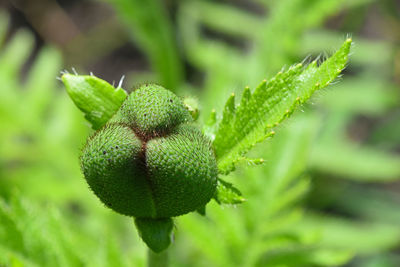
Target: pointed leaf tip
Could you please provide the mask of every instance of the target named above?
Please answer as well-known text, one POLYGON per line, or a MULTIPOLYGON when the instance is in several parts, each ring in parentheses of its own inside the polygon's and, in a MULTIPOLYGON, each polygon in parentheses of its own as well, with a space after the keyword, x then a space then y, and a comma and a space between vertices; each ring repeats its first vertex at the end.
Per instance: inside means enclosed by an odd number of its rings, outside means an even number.
POLYGON ((65 86, 68 94, 78 108, 83 112, 85 117, 92 125, 92 129, 100 129, 113 115, 120 107, 127 96, 127 93, 121 88, 115 88, 107 82, 92 75, 76 75, 67 73, 62 75, 61 79, 65 86))
POLYGON ((287 118, 291 116, 298 107, 311 97, 314 92, 323 88, 331 84, 338 76, 345 67, 347 63, 352 43, 352 39, 348 38, 338 51, 319 65, 316 60, 307 66, 300 64, 293 65, 287 70, 279 73, 274 77, 268 81, 264 80, 260 84, 253 92, 246 88, 243 93, 239 104, 236 108, 234 96, 230 96, 227 101, 223 110, 222 118, 217 126, 213 141, 218 164, 219 173, 226 174, 234 170, 237 163, 256 143, 261 142, 274 134, 270 127, 276 127, 287 118))

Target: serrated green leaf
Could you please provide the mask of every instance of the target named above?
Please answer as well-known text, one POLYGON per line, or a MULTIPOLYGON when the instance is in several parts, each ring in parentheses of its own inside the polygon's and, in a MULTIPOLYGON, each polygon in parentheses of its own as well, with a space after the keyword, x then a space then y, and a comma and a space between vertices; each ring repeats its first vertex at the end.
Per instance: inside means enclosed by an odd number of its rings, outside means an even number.
POLYGON ((85 118, 92 124, 92 128, 96 130, 102 127, 113 115, 119 108, 127 96, 127 94, 121 87, 115 88, 105 81, 94 76, 84 75, 63 74, 62 79, 69 95, 77 107, 85 114, 85 118))
POLYGON ((244 91, 240 105, 235 108, 235 101, 233 93, 229 98, 225 106, 222 119, 219 123, 214 142, 213 142, 218 162, 219 173, 226 174, 234 170, 236 162, 252 148, 255 144, 264 140, 274 134, 273 127, 276 126, 293 113, 297 107, 307 101, 316 90, 326 87, 339 75, 346 65, 352 42, 352 39, 347 39, 339 50, 318 67, 315 61, 304 68, 301 63, 293 66, 286 71, 278 73, 276 76, 268 81, 264 80, 255 90, 252 94, 247 87, 244 91))
POLYGON ((221 179, 218 179, 218 182, 216 192, 214 196, 214 199, 220 204, 239 204, 244 202, 245 200, 242 196, 241 192, 230 183, 227 182, 221 179))

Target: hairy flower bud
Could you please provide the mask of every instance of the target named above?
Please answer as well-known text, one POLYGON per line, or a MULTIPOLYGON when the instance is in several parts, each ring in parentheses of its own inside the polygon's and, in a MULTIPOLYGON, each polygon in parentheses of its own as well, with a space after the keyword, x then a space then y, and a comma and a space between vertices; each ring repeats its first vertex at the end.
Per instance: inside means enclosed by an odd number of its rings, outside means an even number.
POLYGON ((138 218, 164 218, 178 216, 195 210, 205 205, 211 198, 215 191, 217 179, 217 168, 215 156, 210 142, 193 123, 191 115, 179 98, 171 92, 158 85, 148 84, 141 87, 131 93, 111 120, 88 140, 81 157, 82 170, 89 185, 93 191, 105 205, 120 213, 138 218))

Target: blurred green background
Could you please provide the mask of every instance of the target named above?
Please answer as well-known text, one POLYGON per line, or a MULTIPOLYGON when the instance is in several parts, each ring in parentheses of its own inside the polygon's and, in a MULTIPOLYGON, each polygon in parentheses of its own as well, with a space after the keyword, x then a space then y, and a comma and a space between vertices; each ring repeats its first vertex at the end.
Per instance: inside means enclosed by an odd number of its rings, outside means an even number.
POLYGON ((213 201, 208 205, 206 218, 195 213, 176 218, 175 244, 170 249, 170 265, 176 266, 400 266, 400 3, 396 0, 225 0, 216 1, 196 0, 106 0, 102 1, 56 0, 7 0, 0 3, 0 266, 146 266, 146 245, 138 238, 132 219, 119 215, 104 207, 89 190, 80 172, 78 155, 91 129, 56 78, 62 70, 75 68, 79 74, 92 73, 110 82, 118 83, 122 75, 127 76, 122 86, 129 91, 137 83, 148 81, 158 82, 181 96, 195 96, 200 102, 200 122, 205 122, 212 108, 219 112, 231 91, 240 95, 244 86, 255 87, 260 81, 297 62, 307 62, 331 54, 349 34, 355 43, 349 65, 336 84, 318 93, 309 104, 278 129, 276 137, 257 147, 251 153, 264 158, 266 162, 261 166, 242 165, 225 179, 235 183, 248 201, 238 206, 220 206, 213 201))

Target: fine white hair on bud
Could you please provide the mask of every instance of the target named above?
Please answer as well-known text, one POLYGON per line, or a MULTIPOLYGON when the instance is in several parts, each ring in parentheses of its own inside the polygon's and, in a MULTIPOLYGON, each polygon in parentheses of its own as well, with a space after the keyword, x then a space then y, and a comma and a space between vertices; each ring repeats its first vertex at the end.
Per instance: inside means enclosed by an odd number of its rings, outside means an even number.
POLYGON ((170 91, 156 84, 144 84, 130 94, 120 108, 104 127, 98 130, 93 136, 89 138, 81 156, 81 164, 84 175, 91 189, 106 206, 119 213, 138 218, 160 219, 182 215, 194 211, 208 203, 215 193, 217 182, 217 166, 215 156, 210 142, 194 124, 192 116, 182 101, 170 91))

